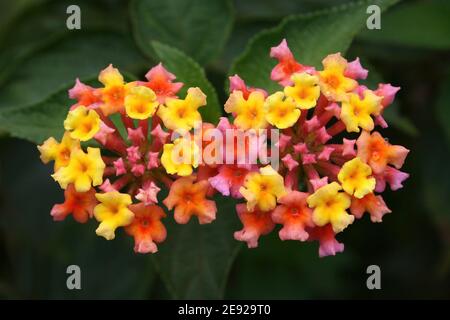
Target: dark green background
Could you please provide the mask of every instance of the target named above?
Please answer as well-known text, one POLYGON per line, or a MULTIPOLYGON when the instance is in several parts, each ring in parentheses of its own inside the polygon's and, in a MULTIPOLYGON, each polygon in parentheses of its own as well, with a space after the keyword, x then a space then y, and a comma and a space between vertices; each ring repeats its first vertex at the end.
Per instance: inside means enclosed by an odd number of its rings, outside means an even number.
MULTIPOLYGON (((239 298, 450 298, 450 37, 450 1, 403 1, 382 14, 382 31, 363 30, 355 38, 346 56, 350 58, 358 56, 377 74, 373 81, 380 79, 402 87, 389 115, 391 127, 381 132, 394 144, 401 144, 412 150, 403 169, 412 175, 399 192, 385 191, 384 198, 394 213, 386 215, 382 224, 373 224, 366 215, 337 237, 346 244, 345 252, 334 257, 318 258, 317 243, 280 242, 276 232, 262 238, 257 249, 249 250, 232 241, 232 231, 241 227, 230 203, 222 203, 216 226, 198 227, 196 221, 180 228, 169 223, 169 236, 176 235, 174 240, 161 244, 157 257, 134 255, 132 239, 120 232, 116 240, 108 242, 95 235, 95 221, 82 226, 69 219, 61 223, 53 223, 49 213, 53 204, 62 201, 62 192, 50 177, 50 167, 42 164, 34 144, 8 135, 22 136, 12 124, 1 124, 0 154, 0 298, 13 298, 239 298), (82 291, 66 290, 66 266, 78 264, 82 271, 82 291), (380 265, 382 275, 382 290, 369 291, 366 287, 366 267, 372 264, 380 265), (200 281, 201 285, 191 285, 192 278, 200 281), (185 247, 176 247, 182 241, 185 247)), ((148 42, 140 41, 155 31, 144 29, 144 35, 139 35, 140 23, 127 1, 13 1, 0 3, 0 111, 32 105, 45 106, 48 96, 73 83, 75 74, 87 79, 112 61, 123 70, 142 78, 146 70, 157 62, 148 42), (82 11, 82 31, 67 31, 65 8, 70 4, 79 4, 82 11)), ((200 51, 195 43, 198 37, 195 27, 185 29, 184 43, 177 42, 178 28, 175 21, 163 21, 171 32, 166 42, 183 50, 204 66, 208 77, 216 89, 221 103, 225 100, 224 86, 232 63, 244 50, 249 39, 262 30, 278 25, 283 18, 291 14, 311 12, 348 1, 306 0, 236 1, 225 12, 220 8, 214 10, 235 17, 228 25, 220 14, 208 18, 226 26, 223 41, 200 51)), ((152 39, 165 42, 162 32, 152 39)), ((50 121, 46 125, 56 127, 63 124, 50 121)))

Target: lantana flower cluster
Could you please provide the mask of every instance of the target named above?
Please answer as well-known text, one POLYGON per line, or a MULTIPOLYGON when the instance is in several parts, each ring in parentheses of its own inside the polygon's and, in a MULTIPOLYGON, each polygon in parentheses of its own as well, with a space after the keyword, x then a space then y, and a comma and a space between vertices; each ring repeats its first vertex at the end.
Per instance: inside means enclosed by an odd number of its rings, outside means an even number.
MULTIPOLYGON (((366 79, 368 71, 361 66, 359 59, 349 62, 338 53, 324 57, 321 70, 298 63, 284 39, 279 45, 271 49, 270 56, 278 60, 269 77, 280 85, 278 91, 269 93, 263 88, 248 87, 238 75, 230 76, 230 94, 223 108, 229 116, 218 119, 217 125, 203 121, 199 108, 207 108, 207 98, 199 87, 184 88, 185 95, 179 96, 183 85, 159 63, 146 74, 146 80, 126 82, 118 70, 110 65, 100 73, 99 80, 104 87, 94 88, 78 81, 68 94, 75 102, 70 108, 64 123, 65 133, 59 142, 53 136, 38 147, 43 163, 54 161, 53 179, 64 189, 65 201, 51 209, 53 220, 61 221, 71 214, 80 224, 94 218, 99 223, 96 233, 108 240, 114 239, 117 228, 123 227, 126 233, 134 238, 136 253, 156 253, 158 244, 166 240, 166 229, 162 220, 169 214, 178 224, 187 224, 194 215, 200 224, 212 223, 216 219, 217 207, 213 195, 220 194, 227 199, 221 201, 237 201, 236 212, 244 228, 234 233, 235 240, 246 242, 249 248, 257 247, 260 236, 270 233, 280 224, 278 235, 281 240, 318 241, 320 256, 334 255, 344 250, 344 245, 336 240, 337 235, 367 212, 372 222, 381 222, 384 215, 390 212, 381 194, 387 189, 399 190, 409 174, 400 171, 409 150, 402 146, 390 144, 378 131, 388 126, 382 113, 392 103, 399 88, 385 83, 371 89, 357 82, 366 79), (273 139, 280 161, 278 165, 260 162, 245 162, 236 155, 236 148, 249 154, 262 146, 248 143, 235 145, 235 139, 241 132, 256 131, 260 135, 270 130, 278 130, 280 139, 273 139), (227 133, 227 139, 208 133, 209 129, 227 133), (215 161, 202 161, 207 152, 215 161), (162 189, 168 189, 168 196, 162 197, 162 189)), ((218 212, 222 215, 233 214, 229 212, 218 212)))

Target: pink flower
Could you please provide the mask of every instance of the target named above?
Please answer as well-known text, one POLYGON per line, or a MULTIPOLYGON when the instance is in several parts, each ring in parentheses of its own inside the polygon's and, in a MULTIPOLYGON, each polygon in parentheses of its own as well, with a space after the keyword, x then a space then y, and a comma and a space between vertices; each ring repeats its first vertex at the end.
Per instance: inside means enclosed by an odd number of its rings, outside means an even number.
POLYGON ((279 232, 279 236, 281 240, 296 240, 303 241, 307 240, 309 236, 305 229, 307 227, 314 227, 311 216, 313 211, 308 207, 306 200, 309 194, 296 191, 291 191, 279 200, 280 205, 276 207, 272 213, 272 218, 275 223, 282 224, 283 228, 279 232))
POLYGON ((151 152, 151 150, 148 154, 147 170, 148 169, 156 168, 158 167, 160 163, 159 162, 159 152, 151 152))
POLYGON ((234 198, 243 198, 239 191, 240 187, 242 186, 244 181, 247 174, 251 170, 233 165, 223 165, 219 167, 218 174, 213 177, 209 178, 208 180, 212 187, 218 191, 225 196, 230 196, 230 195, 234 198))
POLYGON ((384 108, 391 104, 392 104, 396 94, 400 89, 400 87, 396 87, 391 85, 392 84, 379 84, 377 90, 375 90, 375 94, 381 97, 383 97, 383 99, 381 103, 384 108))
POLYGON ((116 170, 116 174, 117 176, 125 174, 127 172, 125 164, 123 158, 118 158, 117 160, 113 162, 114 167, 116 170))
POLYGON ((291 154, 287 154, 282 158, 283 164, 287 167, 289 171, 291 171, 295 168, 298 167, 299 163, 295 160, 292 158, 291 154))
POLYGON ((267 97, 267 93, 265 90, 257 88, 248 87, 245 83, 238 75, 234 75, 229 77, 230 85, 230 92, 237 91, 241 91, 243 94, 244 99, 247 99, 250 94, 251 93, 257 91, 263 93, 264 96, 267 97))
POLYGON ((114 132, 115 132, 115 129, 113 129, 108 126, 102 121, 100 123, 100 127, 99 131, 95 134, 94 138, 100 142, 100 143, 105 144, 107 143, 108 136, 114 132))
POLYGON ((386 187, 386 183, 388 184, 393 192, 402 188, 403 188, 403 183, 408 177, 409 179, 409 174, 388 166, 382 174, 375 175, 376 180, 376 184, 375 191, 378 192, 383 192, 386 187))
POLYGON ((133 145, 138 146, 145 140, 145 138, 143 134, 142 129, 143 128, 139 127, 135 129, 131 128, 127 128, 128 138, 129 141, 131 141, 133 145))
POLYGON ((345 69, 344 76, 352 78, 356 80, 359 79, 366 79, 368 75, 368 70, 363 68, 360 63, 360 62, 359 58, 357 58, 353 61, 348 63, 347 68, 345 69))
POLYGON ((269 233, 274 229, 275 225, 272 220, 270 211, 263 212, 263 211, 256 210, 249 212, 245 204, 238 204, 236 208, 239 218, 243 225, 243 229, 234 233, 234 238, 239 241, 243 241, 246 242, 249 248, 254 248, 258 246, 258 240, 261 235, 265 235, 269 233))
POLYGON ((144 183, 143 187, 138 190, 138 193, 135 198, 144 203, 144 205, 149 205, 154 204, 158 202, 157 197, 158 192, 161 190, 153 181, 148 181, 144 183))
POLYGON ((297 62, 294 57, 292 53, 288 47, 286 39, 283 39, 281 43, 277 47, 272 47, 270 53, 270 57, 277 59, 279 62, 273 69, 271 73, 271 79, 280 83, 280 85, 286 86, 292 84, 291 77, 293 73, 300 72, 307 72, 312 73, 316 70, 312 67, 304 66, 297 62))
POLYGON ((132 146, 127 148, 127 156, 130 163, 136 163, 140 161, 142 156, 139 150, 139 147, 137 146, 132 146))
POLYGON ((333 255, 333 256, 339 253, 344 251, 344 244, 338 242, 335 238, 335 234, 330 223, 322 227, 315 227, 307 230, 310 236, 308 240, 315 240, 319 241, 319 256, 322 257, 333 255))

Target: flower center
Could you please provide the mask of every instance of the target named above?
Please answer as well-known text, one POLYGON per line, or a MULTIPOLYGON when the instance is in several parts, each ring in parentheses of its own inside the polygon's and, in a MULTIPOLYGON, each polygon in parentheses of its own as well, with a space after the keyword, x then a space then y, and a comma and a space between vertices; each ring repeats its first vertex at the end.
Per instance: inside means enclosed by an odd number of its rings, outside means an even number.
POLYGON ((184 118, 184 117, 186 113, 186 109, 184 108, 180 108, 177 110, 177 114, 179 118, 184 118))
POLYGON ((326 81, 330 87, 332 87, 334 89, 338 88, 340 84, 340 82, 339 78, 335 75, 330 75, 327 79, 326 81))

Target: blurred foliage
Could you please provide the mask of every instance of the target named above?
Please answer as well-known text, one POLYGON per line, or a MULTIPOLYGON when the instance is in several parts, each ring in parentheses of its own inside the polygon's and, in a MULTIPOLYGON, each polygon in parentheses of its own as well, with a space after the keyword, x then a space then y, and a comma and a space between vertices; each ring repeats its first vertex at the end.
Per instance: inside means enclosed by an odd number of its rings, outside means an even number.
POLYGON ((371 30, 366 30, 360 33, 359 37, 365 40, 374 42, 382 45, 387 44, 400 45, 408 47, 414 47, 434 49, 450 49, 450 38, 448 32, 450 28, 450 2, 446 0, 435 0, 431 1, 418 1, 410 5, 404 6, 394 9, 387 15, 383 21, 383 28, 378 32, 371 32, 371 30))
POLYGON ((230 32, 233 21, 233 10, 230 0, 193 0, 189 1, 177 0, 132 0, 130 6, 131 20, 136 40, 140 47, 151 56, 153 52, 151 45, 151 40, 156 40, 177 47, 199 62, 204 63, 214 58, 221 52, 230 32))
POLYGON ((240 298, 450 298, 450 210, 446 202, 450 189, 450 170, 446 163, 450 155, 450 47, 449 2, 444 0, 412 0, 402 1, 383 13, 381 30, 365 30, 366 6, 376 2, 385 8, 397 1, 385 0, 364 1, 332 0, 238 0, 233 1, 85 0, 10 0, 0 2, 0 181, 0 297, 7 298, 240 298), (150 66, 161 61, 186 84, 200 86, 208 95, 208 107, 203 110, 205 118, 213 122, 220 115, 228 76, 237 72, 251 85, 268 85, 268 72, 275 63, 268 56, 268 49, 287 36, 290 45, 301 62, 317 65, 326 54, 341 50, 349 59, 359 56, 372 72, 368 80, 368 86, 383 80, 402 87, 395 104, 388 109, 391 127, 384 131, 393 143, 406 145, 411 151, 404 170, 412 174, 401 191, 387 193, 386 200, 393 212, 386 216, 383 224, 373 224, 366 216, 338 238, 346 244, 345 253, 322 259, 317 257, 317 244, 279 241, 276 231, 260 240, 260 248, 249 250, 233 239, 233 231, 240 227, 231 202, 218 201, 220 209, 215 223, 204 227, 192 222, 184 227, 168 222, 168 239, 154 256, 135 255, 132 249, 132 239, 120 234, 115 241, 107 242, 94 235, 95 221, 80 226, 70 219, 60 223, 52 222, 49 212, 53 204, 62 201, 63 195, 49 175, 50 168, 41 164, 34 144, 16 138, 39 141, 52 134, 58 134, 69 101, 65 93, 76 77, 94 82, 99 71, 111 62, 131 77, 142 77, 150 66), (366 287, 366 267, 371 264, 380 265, 382 272, 382 291, 369 291, 366 287), (66 267, 71 264, 80 265, 82 272, 82 291, 66 290, 66 267), (67 5, 78 4, 82 12, 82 29, 70 31, 65 27, 67 5))

